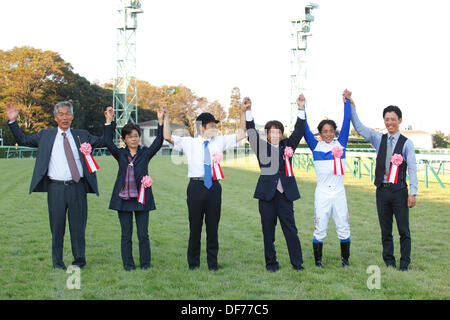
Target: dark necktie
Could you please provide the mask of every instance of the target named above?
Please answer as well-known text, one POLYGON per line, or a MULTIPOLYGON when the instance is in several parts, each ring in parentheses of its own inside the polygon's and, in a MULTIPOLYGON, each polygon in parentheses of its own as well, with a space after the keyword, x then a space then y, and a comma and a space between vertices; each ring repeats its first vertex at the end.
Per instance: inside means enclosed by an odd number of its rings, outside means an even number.
POLYGON ((79 182, 80 178, 80 174, 77 167, 72 150, 72 149, 68 140, 65 131, 61 134, 63 135, 64 143, 64 149, 66 157, 69 167, 72 177, 72 181, 79 182))

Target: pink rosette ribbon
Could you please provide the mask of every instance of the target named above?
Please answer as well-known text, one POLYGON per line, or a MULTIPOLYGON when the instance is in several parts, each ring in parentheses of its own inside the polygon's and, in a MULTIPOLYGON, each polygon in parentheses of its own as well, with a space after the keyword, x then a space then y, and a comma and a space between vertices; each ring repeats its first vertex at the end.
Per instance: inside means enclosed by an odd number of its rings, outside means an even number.
POLYGON ((138 196, 138 202, 144 205, 145 205, 145 189, 151 186, 152 184, 152 179, 150 176, 146 175, 141 180, 141 185, 140 190, 138 196))
POLYGON ((212 155, 213 169, 213 180, 217 180, 224 179, 224 177, 220 164, 223 160, 223 153, 221 152, 217 152, 212 155))
POLYGON ((393 154, 391 158, 391 165, 389 171, 388 177, 387 178, 387 182, 394 183, 396 184, 398 181, 398 168, 403 162, 403 158, 401 154, 393 154))
POLYGON ((289 147, 286 147, 284 151, 285 169, 286 176, 291 177, 293 176, 293 172, 290 160, 288 159, 291 158, 293 156, 294 152, 292 148, 288 146, 289 147))
POLYGON ((79 149, 84 156, 88 169, 90 173, 97 171, 99 168, 98 164, 96 162, 92 156, 91 154, 92 150, 92 148, 90 144, 85 142, 80 145, 80 149, 79 149))
POLYGON ((341 176, 339 175, 344 175, 344 171, 341 158, 343 154, 343 148, 342 148, 338 146, 334 146, 331 151, 334 158, 334 175, 336 175, 341 176))

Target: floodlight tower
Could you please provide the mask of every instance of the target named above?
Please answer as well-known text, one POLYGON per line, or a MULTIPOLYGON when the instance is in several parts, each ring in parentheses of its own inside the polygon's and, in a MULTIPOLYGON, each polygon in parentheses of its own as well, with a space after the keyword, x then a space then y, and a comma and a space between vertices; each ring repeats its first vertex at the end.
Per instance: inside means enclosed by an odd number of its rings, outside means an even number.
POLYGON ((117 41, 116 76, 114 85, 113 100, 113 107, 116 117, 117 128, 116 129, 116 142, 118 142, 120 135, 120 130, 126 123, 131 122, 137 123, 138 119, 137 110, 137 94, 136 71, 136 42, 137 14, 142 13, 140 0, 119 0, 120 4, 118 10, 119 16, 117 28, 117 41))
POLYGON ((291 70, 290 74, 291 82, 291 118, 290 129, 293 130, 297 118, 298 108, 296 101, 298 97, 299 93, 304 93, 306 89, 306 80, 307 76, 306 69, 306 61, 305 59, 307 47, 307 38, 312 35, 310 31, 310 25, 314 20, 312 13, 313 10, 318 8, 319 4, 310 3, 304 7, 304 15, 296 19, 291 19, 291 55, 290 64, 291 70))

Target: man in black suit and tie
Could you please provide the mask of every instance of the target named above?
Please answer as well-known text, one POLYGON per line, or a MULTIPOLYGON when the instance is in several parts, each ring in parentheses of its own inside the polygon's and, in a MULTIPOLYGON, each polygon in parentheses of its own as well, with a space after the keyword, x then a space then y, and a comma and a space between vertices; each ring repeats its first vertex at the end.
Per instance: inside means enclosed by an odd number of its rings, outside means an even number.
POLYGON ((18 113, 13 104, 7 104, 5 108, 9 120, 8 124, 16 140, 19 145, 38 148, 37 156, 29 192, 47 192, 50 227, 52 235, 52 260, 54 268, 66 269, 63 259, 63 245, 66 221, 66 211, 68 216, 72 250, 74 258, 73 264, 82 268, 86 265, 85 250, 85 233, 87 218, 87 193, 98 193, 97 181, 95 172, 90 173, 83 155, 80 151, 80 144, 87 142, 94 148, 104 146, 103 138, 91 135, 88 131, 71 129, 70 125, 74 117, 72 104, 67 100, 54 105, 54 118, 58 125, 58 128, 46 129, 32 135, 25 135, 19 126, 16 120, 18 113))
POLYGON ((285 237, 292 266, 296 270, 303 270, 303 265, 301 246, 295 222, 293 204, 300 196, 291 165, 292 153, 297 147, 304 133, 305 121, 305 98, 301 94, 297 101, 299 112, 294 131, 289 138, 283 138, 284 126, 278 121, 269 121, 265 126, 267 140, 261 138, 257 132, 251 111, 251 101, 248 97, 244 98, 243 103, 246 108, 246 125, 249 141, 252 149, 257 156, 261 172, 254 195, 259 201, 259 208, 263 233, 266 267, 268 271, 274 272, 279 269, 274 242, 275 242, 275 229, 278 217, 285 237))

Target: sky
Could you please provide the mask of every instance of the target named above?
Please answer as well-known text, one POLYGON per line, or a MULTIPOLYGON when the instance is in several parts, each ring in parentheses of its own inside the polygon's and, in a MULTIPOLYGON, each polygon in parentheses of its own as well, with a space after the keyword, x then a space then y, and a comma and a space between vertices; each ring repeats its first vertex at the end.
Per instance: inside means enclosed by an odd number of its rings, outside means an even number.
MULTIPOLYGON (((358 0, 316 0, 320 7, 314 11, 315 20, 311 25, 312 36, 308 39, 306 96, 308 121, 313 129, 324 118, 334 119, 340 127, 343 117, 342 91, 346 88, 352 91, 360 119, 368 127, 383 128, 382 109, 389 105, 398 105, 403 111, 403 127, 410 126, 415 130, 423 130, 433 133, 437 130, 449 133, 450 103, 447 97, 450 92, 450 44, 448 40, 450 28, 450 1, 446 0, 358 0)), ((139 15, 137 34, 137 78, 155 85, 184 85, 211 101, 217 100, 228 110, 232 87, 239 86, 242 97, 248 96, 252 99, 255 122, 262 124, 275 118, 288 125, 290 121, 290 19, 300 16, 307 1, 229 0, 142 0, 143 13, 139 15)), ((116 73, 116 25, 118 0, 40 0, 0 1, 0 49, 6 50, 25 45, 58 52, 64 60, 72 64, 74 71, 92 81, 111 82, 116 73)))

